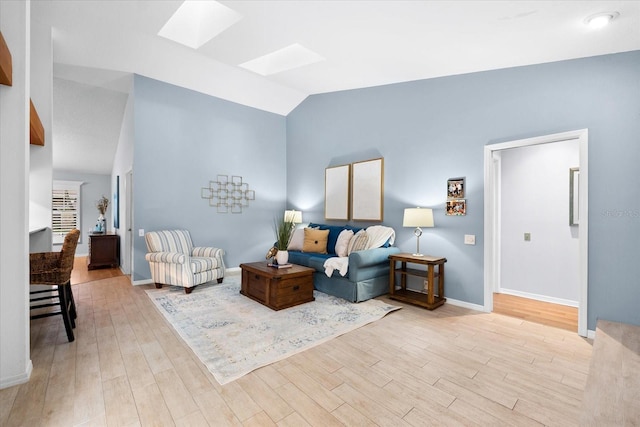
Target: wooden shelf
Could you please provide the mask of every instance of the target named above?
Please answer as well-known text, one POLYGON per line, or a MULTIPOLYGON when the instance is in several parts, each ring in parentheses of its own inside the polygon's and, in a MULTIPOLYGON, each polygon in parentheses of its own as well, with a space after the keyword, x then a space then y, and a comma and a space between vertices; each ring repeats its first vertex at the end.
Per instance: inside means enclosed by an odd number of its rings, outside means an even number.
POLYGON ((45 138, 44 128, 32 101, 30 99, 30 144, 40 146, 44 146, 45 138))
POLYGON ((12 59, 11 54, 4 38, 0 31, 0 84, 12 86, 12 59))
POLYGON ((444 304, 447 299, 442 296, 438 295, 434 295, 434 302, 429 304, 428 299, 428 294, 414 291, 406 289, 396 289, 390 297, 391 299, 409 303, 427 308, 428 309, 432 310, 444 304))

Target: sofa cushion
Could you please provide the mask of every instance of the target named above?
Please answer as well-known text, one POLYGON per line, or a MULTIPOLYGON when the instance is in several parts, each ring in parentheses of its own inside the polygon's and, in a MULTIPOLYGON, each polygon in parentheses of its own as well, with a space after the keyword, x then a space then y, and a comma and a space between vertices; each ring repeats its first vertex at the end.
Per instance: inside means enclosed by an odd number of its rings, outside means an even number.
POLYGON ((366 249, 368 244, 369 238, 365 230, 359 230, 351 239, 347 251, 348 254, 351 254, 352 252, 361 251, 366 249))
POLYGON ((321 230, 329 230, 329 234, 327 242, 327 252, 331 254, 335 254, 335 246, 338 238, 341 231, 346 228, 342 226, 338 226, 323 224, 316 224, 310 223, 308 227, 317 227, 321 230))
POLYGON ((304 242, 304 230, 303 228, 299 228, 295 230, 287 248, 287 250, 291 251, 295 250, 296 251, 302 251, 304 242))
POLYGON ((325 271, 324 264, 327 259, 333 257, 333 254, 311 254, 309 257, 307 266, 316 270, 316 271, 323 272, 325 271))
POLYGON ((314 229, 310 228, 304 228, 304 235, 303 252, 308 252, 324 254, 327 253, 327 243, 329 232, 329 230, 314 229))
POLYGON ((347 253, 349 243, 354 235, 354 233, 352 230, 344 229, 338 237, 335 247, 335 254, 340 257, 345 257, 349 254, 347 253))
POLYGON ((332 257, 332 254, 328 254, 306 253, 298 251, 289 251, 289 263, 300 265, 308 267, 313 268, 318 271, 324 272, 324 263, 326 259, 332 257))

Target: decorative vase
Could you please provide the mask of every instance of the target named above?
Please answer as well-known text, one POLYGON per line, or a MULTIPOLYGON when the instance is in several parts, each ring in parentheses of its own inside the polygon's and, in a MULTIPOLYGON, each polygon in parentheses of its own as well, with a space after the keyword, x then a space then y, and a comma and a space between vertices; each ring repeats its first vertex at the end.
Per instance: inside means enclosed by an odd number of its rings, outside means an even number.
POLYGON ((96 231, 100 233, 102 233, 106 232, 106 229, 105 218, 103 214, 100 214, 98 218, 98 220, 96 224, 96 231))
POLYGON ((278 250, 278 251, 275 256, 277 264, 280 265, 287 264, 288 262, 289 255, 287 250, 278 250))

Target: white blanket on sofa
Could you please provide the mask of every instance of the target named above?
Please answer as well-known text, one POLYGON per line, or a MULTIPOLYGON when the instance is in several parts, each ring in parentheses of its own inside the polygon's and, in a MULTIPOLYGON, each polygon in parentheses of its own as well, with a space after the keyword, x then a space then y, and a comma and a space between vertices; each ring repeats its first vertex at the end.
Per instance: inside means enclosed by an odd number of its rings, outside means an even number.
POLYGON ((377 225, 366 228, 366 232, 369 240, 368 239, 367 249, 377 248, 383 246, 388 240, 390 245, 393 245, 395 238, 395 232, 393 228, 385 226, 377 225))
POLYGON ((334 271, 334 270, 338 270, 341 276, 346 276, 348 269, 348 265, 349 257, 332 257, 327 259, 324 263, 325 273, 327 277, 331 277, 334 271))
MULTIPOLYGON (((391 246, 394 242, 395 238, 395 231, 390 227, 375 225, 367 228, 366 231, 368 238, 368 243, 366 249, 378 248, 385 244, 388 241, 391 246)), ((323 264, 327 277, 331 277, 334 271, 338 270, 341 276, 346 276, 348 269, 348 256, 346 257, 332 257, 327 259, 323 264)))

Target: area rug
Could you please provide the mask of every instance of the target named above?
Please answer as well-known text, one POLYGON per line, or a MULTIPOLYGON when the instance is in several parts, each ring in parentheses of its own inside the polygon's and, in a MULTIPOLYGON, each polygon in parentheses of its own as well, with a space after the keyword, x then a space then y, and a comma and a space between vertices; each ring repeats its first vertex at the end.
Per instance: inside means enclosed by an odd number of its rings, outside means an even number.
POLYGON ((401 307, 390 305, 378 300, 370 300, 355 304, 314 290, 315 301, 278 311, 272 310, 240 294, 240 276, 225 277, 223 284, 201 285, 187 295, 182 288, 173 287, 146 291, 151 300, 184 340, 207 367, 222 386, 258 368, 278 361, 372 322, 401 307))

